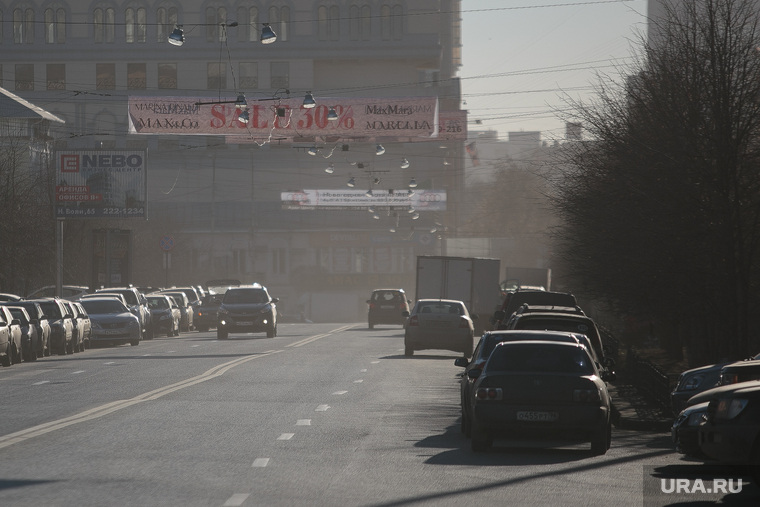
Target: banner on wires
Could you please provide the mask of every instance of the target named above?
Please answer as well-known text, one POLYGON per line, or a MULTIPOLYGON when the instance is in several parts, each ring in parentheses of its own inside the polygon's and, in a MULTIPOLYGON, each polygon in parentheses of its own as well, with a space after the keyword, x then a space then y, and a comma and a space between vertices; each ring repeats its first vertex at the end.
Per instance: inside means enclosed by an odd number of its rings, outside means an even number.
POLYGON ((350 189, 342 190, 318 190, 302 190, 282 192, 281 196, 282 208, 292 210, 337 209, 360 209, 372 207, 381 208, 389 207, 394 208, 412 208, 418 211, 441 211, 446 210, 447 195, 445 190, 425 190, 419 191, 397 190, 373 190, 369 196, 367 190, 350 189))
POLYGON ((441 128, 437 97, 337 98, 316 97, 317 106, 310 108, 303 107, 303 98, 247 99, 245 108, 237 107, 234 97, 216 100, 206 97, 129 97, 129 132, 135 134, 213 135, 238 136, 252 140, 290 140, 307 137, 374 139, 379 138, 403 141, 438 140, 440 134, 466 129, 460 120, 451 117, 441 128), (331 108, 338 119, 328 119, 331 108), (241 121, 241 115, 247 113, 247 122, 241 121))
POLYGON ((147 218, 147 184, 146 169, 147 155, 145 151, 58 151, 55 155, 57 165, 55 194, 57 218, 147 218))

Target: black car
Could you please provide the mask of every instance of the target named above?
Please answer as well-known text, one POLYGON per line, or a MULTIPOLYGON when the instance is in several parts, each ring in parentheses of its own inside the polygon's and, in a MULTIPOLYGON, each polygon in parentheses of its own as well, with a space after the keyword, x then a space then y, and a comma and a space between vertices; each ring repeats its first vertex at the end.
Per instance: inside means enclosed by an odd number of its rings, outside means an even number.
POLYGON ((486 450, 492 445, 494 438, 508 438, 512 439, 535 438, 557 440, 563 444, 573 442, 590 442, 593 455, 605 454, 611 443, 610 397, 603 377, 584 345, 551 341, 517 341, 498 343, 487 362, 485 368, 477 377, 473 390, 471 442, 472 450, 477 452, 486 450))
POLYGON ((524 304, 531 305, 556 306, 576 308, 578 306, 576 299, 573 294, 569 293, 537 290, 518 290, 507 292, 503 301, 500 309, 495 312, 493 316, 492 323, 495 329, 505 329, 507 321, 515 311, 518 311, 524 304))
POLYGON ((200 303, 196 308, 196 314, 194 317, 194 324, 197 330, 201 332, 209 331, 209 329, 216 326, 218 317, 218 311, 223 299, 224 295, 220 294, 211 293, 203 296, 200 303))
POLYGON ((242 332, 266 332, 268 338, 277 336, 277 315, 276 304, 280 298, 272 298, 265 287, 259 284, 254 284, 250 286, 233 287, 226 291, 218 311, 217 328, 217 339, 227 339, 229 333, 242 332))
POLYGON ((454 365, 465 368, 462 374, 460 384, 461 430, 467 437, 471 437, 471 421, 470 413, 472 405, 473 389, 474 384, 497 344, 504 342, 517 341, 547 340, 581 344, 580 337, 571 333, 561 332, 531 331, 497 330, 483 333, 473 353, 472 360, 468 361, 465 357, 455 358, 454 365))
POLYGON ((409 301, 403 289, 375 289, 367 301, 368 307, 368 328, 373 329, 375 325, 380 324, 399 325, 403 326, 406 320, 402 312, 409 312, 409 301))
POLYGON ((699 428, 699 443, 701 451, 707 456, 723 464, 745 466, 750 464, 749 471, 756 482, 760 482, 760 425, 760 388, 755 381, 745 384, 735 384, 733 389, 722 391, 712 398, 708 406, 706 420, 699 428))

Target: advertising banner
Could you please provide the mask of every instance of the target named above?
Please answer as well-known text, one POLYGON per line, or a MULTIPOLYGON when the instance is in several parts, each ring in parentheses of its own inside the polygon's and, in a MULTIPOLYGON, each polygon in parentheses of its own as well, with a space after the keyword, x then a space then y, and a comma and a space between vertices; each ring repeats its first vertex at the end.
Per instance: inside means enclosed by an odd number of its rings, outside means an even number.
POLYGON ((224 135, 263 141, 275 139, 279 141, 308 138, 363 139, 375 139, 436 140, 441 130, 437 97, 338 98, 315 97, 316 107, 309 108, 303 107, 303 98, 295 98, 247 100, 246 108, 237 107, 233 100, 215 101, 207 97, 129 97, 129 132, 135 134, 224 135), (338 119, 331 120, 327 117, 332 108, 338 119), (249 117, 247 122, 242 121, 240 116, 245 111, 249 117))
POLYGON ((147 180, 146 169, 147 155, 145 151, 58 151, 56 155, 57 170, 56 175, 56 218, 147 218, 147 180))
POLYGON ((330 209, 352 209, 374 207, 384 207, 413 208, 419 211, 442 211, 446 209, 446 201, 447 195, 445 190, 425 190, 412 192, 405 190, 394 191, 388 190, 373 190, 371 196, 366 195, 366 190, 348 189, 344 190, 302 190, 282 192, 281 196, 282 208, 292 210, 311 210, 319 208, 330 209))

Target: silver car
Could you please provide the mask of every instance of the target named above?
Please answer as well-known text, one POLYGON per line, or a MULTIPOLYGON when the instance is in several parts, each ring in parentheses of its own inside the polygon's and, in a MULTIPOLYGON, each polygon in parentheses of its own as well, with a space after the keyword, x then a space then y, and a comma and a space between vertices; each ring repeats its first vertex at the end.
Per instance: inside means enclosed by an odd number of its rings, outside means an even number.
POLYGON ((404 317, 408 317, 404 325, 405 332, 404 336, 405 356, 412 356, 415 350, 436 349, 450 350, 462 353, 467 358, 471 357, 473 350, 474 328, 473 319, 462 301, 443 299, 419 299, 410 312, 403 312, 404 317))
POLYGON ((88 298, 80 301, 90 318, 92 330, 91 343, 102 342, 121 344, 129 343, 133 346, 139 345, 141 338, 141 326, 139 318, 135 315, 121 302, 114 298, 106 297, 102 298, 88 298))

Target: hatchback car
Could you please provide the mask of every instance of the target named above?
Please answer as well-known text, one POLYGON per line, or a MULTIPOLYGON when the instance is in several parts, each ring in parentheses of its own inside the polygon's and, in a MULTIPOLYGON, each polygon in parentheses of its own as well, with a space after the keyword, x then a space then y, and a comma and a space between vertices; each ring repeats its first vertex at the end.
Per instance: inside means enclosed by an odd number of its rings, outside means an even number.
POLYGON ((579 344, 550 341, 517 341, 498 344, 489 358, 483 371, 478 375, 474 388, 473 404, 470 415, 472 420, 471 439, 472 450, 477 452, 487 450, 492 444, 495 437, 552 439, 563 443, 590 442, 592 454, 599 455, 606 453, 611 444, 611 400, 605 383, 586 347, 579 344))
POLYGON ((106 297, 102 298, 88 298, 81 301, 91 320, 92 329, 91 342, 122 344, 128 343, 134 346, 139 345, 142 336, 140 320, 120 301, 114 298, 106 297))
POLYGON ((208 293, 201 298, 201 302, 196 308, 194 319, 195 327, 201 332, 205 332, 216 326, 218 315, 218 311, 224 296, 223 294, 208 293))
POLYGON ((371 297, 367 300, 368 308, 368 328, 373 329, 375 325, 380 324, 399 325, 403 326, 406 320, 402 312, 409 312, 409 301, 403 289, 377 289, 372 292, 371 297))
POLYGON ((234 287, 226 291, 218 311, 217 334, 218 339, 227 339, 229 333, 240 332, 266 332, 267 337, 272 338, 277 335, 277 313, 276 304, 280 298, 272 298, 265 287, 259 284, 248 286, 234 287))
POLYGON ((184 332, 190 331, 194 326, 194 310, 185 292, 172 290, 165 290, 158 293, 169 296, 174 300, 178 307, 181 315, 180 322, 180 330, 184 332))
POLYGON ((144 338, 150 338, 152 334, 151 314, 144 296, 136 287, 128 286, 130 287, 115 287, 99 289, 95 291, 95 295, 106 293, 114 293, 121 294, 125 297, 126 305, 130 311, 138 317, 140 321, 144 338))
POLYGON ((461 353, 467 358, 471 357, 473 350, 474 328, 473 319, 462 301, 445 299, 421 299, 416 302, 411 312, 403 312, 404 317, 408 317, 405 323, 404 348, 406 356, 412 356, 415 350, 438 349, 449 350, 461 353))

